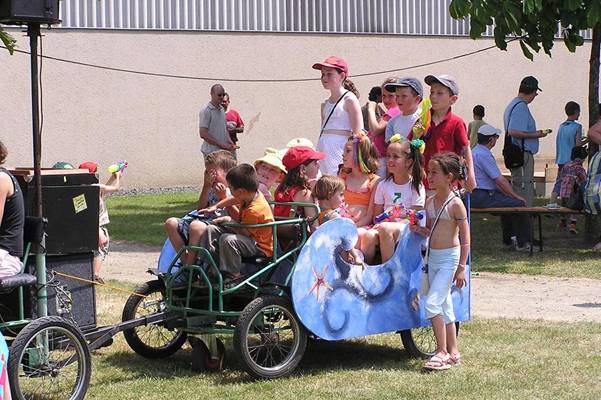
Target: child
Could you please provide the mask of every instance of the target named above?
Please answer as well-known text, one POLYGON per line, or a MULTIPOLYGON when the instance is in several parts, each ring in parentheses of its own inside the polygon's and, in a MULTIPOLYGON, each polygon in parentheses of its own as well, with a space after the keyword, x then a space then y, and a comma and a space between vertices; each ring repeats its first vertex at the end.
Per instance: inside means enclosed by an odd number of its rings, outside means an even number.
POLYGON ((231 286, 239 282, 241 278, 242 258, 257 256, 273 257, 273 239, 271 227, 255 228, 232 228, 220 226, 221 223, 233 221, 242 224, 263 224, 273 222, 274 219, 271 208, 259 190, 259 183, 255 169, 250 164, 241 164, 231 169, 225 177, 232 196, 227 198, 204 210, 206 212, 213 212, 216 208, 238 205, 240 209, 237 217, 224 216, 214 219, 212 224, 208 226, 201 237, 200 246, 210 251, 214 256, 218 254, 218 263, 220 271, 225 278, 224 285, 231 286))
POLYGON ((273 201, 273 198, 271 190, 273 185, 282 181, 287 171, 278 153, 278 151, 272 148, 267 148, 264 153, 263 157, 256 160, 254 164, 257 174, 259 182, 259 189, 267 201, 273 201))
POLYGON ((481 105, 476 105, 473 109, 473 121, 470 122, 468 126, 468 134, 470 143, 470 147, 473 148, 476 146, 478 137, 478 131, 480 127, 487 123, 483 119, 485 115, 485 108, 481 105))
POLYGON ((373 214, 373 208, 369 208, 374 189, 379 179, 376 173, 378 169, 377 153, 375 148, 365 133, 361 133, 353 135, 348 139, 344 148, 343 157, 342 172, 339 176, 345 181, 345 191, 344 196, 349 208, 349 216, 355 223, 359 227, 361 227, 372 224, 373 214))
POLYGON ((455 320, 451 292, 452 283, 455 282, 458 289, 465 285, 465 269, 470 247, 470 235, 466 209, 461 200, 453 191, 452 185, 455 180, 464 179, 460 158, 455 153, 445 152, 433 156, 430 161, 427 180, 430 186, 436 193, 426 200, 427 226, 409 225, 411 230, 429 238, 428 250, 424 266, 429 284, 424 307, 426 316, 431 322, 437 345, 436 353, 423 367, 430 370, 443 370, 459 364, 460 360, 456 333, 455 320))
MULTIPOLYGON (((321 210, 317 220, 318 224, 320 225, 333 219, 339 218, 345 215, 344 208, 345 208, 344 197, 345 184, 341 178, 330 175, 324 175, 316 183, 313 194, 318 201, 321 210)), ((351 264, 362 263, 363 257, 356 248, 354 248, 349 251, 342 251, 342 257, 351 264)))
MULTIPOLYGON (((562 169, 571 159, 571 154, 574 147, 583 145, 582 134, 582 125, 577 121, 580 115, 580 107, 578 103, 571 101, 565 104, 565 112, 567 116, 567 120, 562 123, 559 128, 556 139, 556 163, 558 166, 557 178, 552 192, 551 203, 556 203, 557 198, 560 193, 561 187, 561 173, 562 169)), ((565 196, 559 196, 563 198, 565 196)))
MULTIPOLYGON (((395 135, 391 139, 387 152, 387 164, 389 176, 378 184, 374 198, 374 215, 378 215, 397 204, 401 204, 407 208, 418 210, 423 209, 425 202, 425 190, 422 183, 425 177, 423 166, 423 154, 424 141, 418 139, 411 141, 403 140, 400 135, 395 135)), ((395 221, 382 222, 373 228, 377 233, 376 242, 379 240, 382 263, 392 257, 401 228, 401 224, 407 224, 407 220, 395 221)))
MULTIPOLYGON (((470 143, 466 131, 465 123, 462 118, 452 112, 451 107, 458 99, 459 89, 455 80, 452 76, 446 75, 437 75, 439 76, 427 75, 424 82, 431 87, 430 95, 431 105, 431 123, 430 128, 422 138, 426 144, 424 155, 426 170, 429 166, 429 160, 436 154, 445 151, 450 151, 465 158, 467 169, 467 178, 465 184, 465 188, 471 192, 476 186, 470 143)), ((428 186, 426 190, 431 190, 428 186)))
POLYGON ((409 138, 413 127, 418 119, 420 114, 419 110, 419 106, 423 98, 423 89, 422 85, 418 79, 411 77, 406 77, 400 79, 394 83, 386 84, 387 90, 395 90, 397 103, 400 111, 400 114, 390 120, 386 128, 385 137, 387 144, 394 134, 398 134, 405 138, 409 138))
MULTIPOLYGON (((586 148, 580 146, 578 147, 574 147, 571 152, 571 161, 564 164, 561 170, 559 178, 560 182, 560 196, 564 205, 565 206, 574 189, 575 184, 581 185, 586 179, 586 171, 582 165, 587 156, 586 148)), ((570 217, 570 223, 568 228, 570 233, 574 234, 578 234, 577 225, 577 220, 576 215, 572 214, 570 217)), ((565 220, 562 221, 564 228, 565 226, 565 220)))
MULTIPOLYGON (((99 275, 103 262, 108 254, 109 244, 110 239, 107 227, 110 221, 107 209, 104 200, 104 195, 108 193, 114 193, 120 190, 120 171, 113 172, 105 184, 98 184, 100 197, 99 198, 99 222, 98 245, 98 250, 94 251, 93 268, 93 280, 101 284, 104 284, 104 280, 99 275)), ((94 174, 97 172, 98 166, 95 162, 87 161, 79 165, 79 169, 87 169, 90 173, 94 174)))
MULTIPOLYGON (((312 179, 316 179, 319 169, 318 160, 322 160, 326 153, 318 152, 309 147, 301 146, 296 146, 288 149, 282 160, 282 161, 288 172, 285 176, 283 181, 276 190, 274 196, 276 202, 305 202, 312 203, 313 201, 308 181, 312 179)), ((286 205, 276 205, 274 208, 274 217, 287 218, 291 217, 292 208, 286 205)), ((304 216, 309 217, 313 216, 315 212, 313 208, 309 207, 303 207, 299 212, 304 216)))
MULTIPOLYGON (((201 210, 213 205, 219 201, 225 199, 229 194, 227 188, 226 175, 232 168, 236 166, 236 161, 233 154, 229 151, 225 150, 218 150, 208 154, 205 161, 205 168, 203 184, 197 205, 197 210, 201 210)), ((193 245, 197 244, 210 220, 207 214, 202 216, 196 212, 181 218, 170 217, 166 220, 164 226, 169 239, 176 252, 182 247, 187 244, 193 245)), ((183 264, 194 264, 197 255, 196 252, 182 253, 181 260, 183 264)), ((236 209, 230 208, 226 211, 235 213, 236 209)), ((220 210, 219 215, 225 212, 225 210, 220 210)))

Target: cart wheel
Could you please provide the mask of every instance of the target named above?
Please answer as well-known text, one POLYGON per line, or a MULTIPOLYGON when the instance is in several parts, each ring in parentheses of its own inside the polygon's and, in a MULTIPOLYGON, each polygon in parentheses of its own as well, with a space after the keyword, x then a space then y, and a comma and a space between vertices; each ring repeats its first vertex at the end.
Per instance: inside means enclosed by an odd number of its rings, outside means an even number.
POLYGON ((13 342, 10 348, 8 367, 8 375, 13 399, 21 400, 39 398, 48 398, 77 400, 84 399, 90 382, 91 370, 91 354, 85 338, 77 326, 60 317, 50 316, 37 319, 31 322, 22 329, 13 342))
MULTIPOLYGON (((154 359, 167 357, 173 354, 182 347, 186 340, 186 332, 175 330, 170 330, 159 323, 124 330, 124 336, 130 348, 143 357, 154 359)), ((125 304, 122 315, 122 321, 126 321, 163 311, 165 307, 164 297, 165 291, 163 282, 159 280, 156 280, 147 282, 135 289, 135 292, 145 296, 143 297, 132 294, 125 304)))
MULTIPOLYGON (((423 327, 407 330, 400 331, 400 334, 403 345, 409 354, 414 357, 426 359, 432 357, 436 351, 436 340, 432 329, 429 325, 428 327, 423 327)), ((460 323, 456 322, 457 335, 459 332, 459 327, 460 323)))
POLYGON ((225 346, 222 340, 216 337, 217 348, 218 352, 217 359, 212 358, 209 349, 202 339, 195 337, 188 337, 189 342, 192 347, 192 369, 197 372, 214 371, 219 371, 223 370, 225 362, 225 346))
POLYGON ((240 316, 235 330, 233 342, 235 351, 241 356, 245 369, 254 377, 267 379, 283 377, 291 373, 300 362, 305 351, 307 340, 307 333, 294 312, 289 299, 276 296, 263 296, 255 299, 245 307, 240 316))

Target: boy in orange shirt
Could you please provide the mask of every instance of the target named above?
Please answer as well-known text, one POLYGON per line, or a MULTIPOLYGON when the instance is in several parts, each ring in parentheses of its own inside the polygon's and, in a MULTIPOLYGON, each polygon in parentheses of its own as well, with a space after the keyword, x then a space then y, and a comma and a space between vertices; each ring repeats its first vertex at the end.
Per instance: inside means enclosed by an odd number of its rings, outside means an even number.
POLYGON ((232 284, 241 279, 242 257, 262 256, 271 257, 273 253, 273 242, 272 227, 256 228, 235 228, 220 226, 226 222, 235 222, 243 224, 262 224, 275 221, 271 208, 259 190, 259 183, 255 169, 250 164, 240 164, 229 171, 226 176, 226 180, 232 195, 203 211, 210 212, 217 208, 232 206, 239 206, 239 215, 222 216, 213 220, 213 224, 208 226, 200 241, 200 246, 210 251, 213 256, 218 255, 218 262, 220 271, 225 277, 224 284, 232 284))

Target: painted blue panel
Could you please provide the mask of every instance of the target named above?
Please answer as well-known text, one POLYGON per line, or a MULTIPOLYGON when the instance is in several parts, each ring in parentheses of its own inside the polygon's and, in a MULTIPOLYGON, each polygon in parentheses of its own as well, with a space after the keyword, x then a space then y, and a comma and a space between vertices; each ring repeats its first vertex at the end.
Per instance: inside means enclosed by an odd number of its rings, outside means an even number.
MULTIPOLYGON (((350 219, 340 218, 325 223, 311 236, 302 250, 296 263, 292 281, 292 297, 295 310, 303 324, 314 334, 324 339, 335 340, 415 328, 429 325, 429 321, 425 319, 422 299, 418 310, 412 310, 411 301, 420 288, 422 259, 421 250, 424 241, 422 237, 409 231, 406 226, 401 233, 399 243, 393 257, 383 264, 363 267, 346 263, 339 255, 341 249, 352 249, 358 238, 357 229, 350 219)), ((468 285, 460 290, 453 286, 452 295, 457 321, 470 319, 469 266, 467 267, 468 285)))
POLYGON ((0 332, 0 400, 6 399, 10 399, 10 391, 8 378, 7 371, 7 366, 9 354, 9 350, 3 335, 0 332))

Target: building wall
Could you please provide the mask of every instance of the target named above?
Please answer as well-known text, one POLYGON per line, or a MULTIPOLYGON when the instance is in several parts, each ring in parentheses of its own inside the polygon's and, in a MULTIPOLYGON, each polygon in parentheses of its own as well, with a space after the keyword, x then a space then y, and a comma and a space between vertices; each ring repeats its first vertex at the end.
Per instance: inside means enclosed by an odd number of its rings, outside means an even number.
MULTIPOLYGON (((59 159, 75 163, 92 159, 105 166, 122 158, 130 162, 124 181, 125 186, 150 187, 198 184, 203 174, 198 133, 198 111, 209 99, 209 87, 219 79, 202 80, 155 77, 103 70, 50 60, 43 60, 43 166, 50 166, 59 159)), ((468 38, 373 35, 337 35, 270 33, 222 33, 56 29, 43 32, 43 50, 45 55, 94 64, 144 71, 195 77, 250 79, 319 78, 319 72, 311 69, 312 64, 334 53, 348 59, 351 75, 412 66, 459 55, 494 45, 490 38, 474 41, 468 38)), ((528 74, 538 77, 543 91, 530 106, 540 128, 556 128, 564 117, 563 106, 569 100, 580 102, 586 117, 589 42, 571 54, 557 41, 552 58, 539 54, 532 63, 523 57, 517 43, 511 43, 506 53, 495 48, 475 55, 426 67, 413 68, 395 74, 422 77, 428 74, 449 73, 457 77, 461 92, 455 111, 469 121, 473 105, 482 104, 487 108, 487 121, 501 128, 504 106, 516 95, 520 79, 528 74)), ((225 89, 231 94, 232 106, 240 112, 248 126, 240 141, 239 160, 249 162, 259 157, 266 146, 281 147, 291 138, 301 136, 317 141, 320 122, 320 104, 327 95, 318 80, 301 82, 270 83, 224 82, 225 89)), ((0 85, 3 100, 0 105, 1 138, 9 147, 8 165, 32 165, 32 155, 29 57, 0 51, 0 63, 3 68, 0 85)), ((361 92, 361 102, 366 101, 368 90, 391 74, 352 78, 361 92)), ((554 155, 554 135, 542 140, 538 169, 554 155)), ((27 49, 27 38, 14 29, 20 49, 27 49)), ((102 180, 108 175, 102 167, 102 180)))

